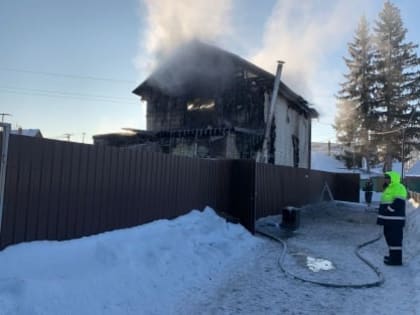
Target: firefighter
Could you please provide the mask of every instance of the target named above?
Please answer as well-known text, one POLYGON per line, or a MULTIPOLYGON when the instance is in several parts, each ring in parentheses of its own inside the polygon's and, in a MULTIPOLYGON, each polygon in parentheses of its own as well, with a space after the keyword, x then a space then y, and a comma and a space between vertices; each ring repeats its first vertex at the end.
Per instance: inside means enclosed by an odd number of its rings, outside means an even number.
POLYGON ((403 229, 405 222, 405 209, 406 205, 407 191, 403 184, 400 181, 400 175, 394 171, 385 172, 385 177, 384 190, 382 194, 377 220, 377 224, 384 226, 384 236, 389 249, 389 256, 384 256, 384 263, 387 265, 402 265, 402 251, 403 229))
POLYGON ((363 188, 363 189, 365 193, 365 200, 369 208, 370 206, 372 201, 373 187, 373 183, 371 179, 369 178, 365 184, 363 188))

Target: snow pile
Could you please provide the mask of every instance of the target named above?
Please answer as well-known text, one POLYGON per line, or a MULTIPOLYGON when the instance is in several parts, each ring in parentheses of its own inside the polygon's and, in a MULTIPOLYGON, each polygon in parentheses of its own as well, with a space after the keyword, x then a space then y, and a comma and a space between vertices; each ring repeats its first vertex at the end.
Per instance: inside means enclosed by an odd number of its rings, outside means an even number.
POLYGON ((232 268, 237 260, 250 253, 259 241, 241 226, 228 223, 207 207, 203 212, 195 211, 174 220, 160 220, 142 226, 105 233, 76 240, 57 242, 46 241, 27 243, 9 247, 0 253, 0 314, 90 314, 175 314, 179 302, 186 301, 191 294, 211 286, 212 282, 219 282, 224 273, 219 270, 227 271, 232 268))

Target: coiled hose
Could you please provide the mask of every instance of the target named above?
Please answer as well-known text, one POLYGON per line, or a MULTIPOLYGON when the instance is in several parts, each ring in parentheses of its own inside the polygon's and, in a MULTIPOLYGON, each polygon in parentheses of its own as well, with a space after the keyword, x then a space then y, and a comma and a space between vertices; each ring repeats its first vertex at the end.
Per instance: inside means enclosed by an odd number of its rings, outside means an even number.
POLYGON ((377 267, 376 267, 365 258, 359 252, 362 248, 379 240, 383 236, 380 234, 373 239, 356 246, 355 253, 359 259, 369 266, 368 267, 374 271, 378 279, 375 281, 366 283, 358 284, 344 284, 330 283, 307 279, 296 275, 284 268, 283 264, 285 256, 287 252, 287 245, 286 241, 275 235, 266 231, 262 231, 257 229, 257 232, 263 235, 281 243, 283 248, 283 250, 278 261, 278 263, 282 271, 287 275, 293 278, 301 281, 310 283, 326 287, 339 288, 356 288, 354 289, 376 287, 382 285, 385 280, 383 275, 377 267))

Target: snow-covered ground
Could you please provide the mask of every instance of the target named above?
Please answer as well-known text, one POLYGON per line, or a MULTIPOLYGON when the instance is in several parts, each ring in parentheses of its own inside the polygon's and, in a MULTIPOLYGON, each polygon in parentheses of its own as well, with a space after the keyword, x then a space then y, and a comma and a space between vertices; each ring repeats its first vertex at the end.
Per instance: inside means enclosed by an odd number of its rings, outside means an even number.
MULTIPOLYGON (((11 246, 0 252, 0 314, 44 315, 69 314, 315 314, 420 314, 420 211, 408 202, 408 218, 404 236, 404 265, 400 267, 383 266, 382 257, 387 251, 383 238, 363 248, 360 253, 383 273, 385 281, 381 286, 361 289, 325 287, 295 279, 285 274, 280 268, 279 261, 283 249, 281 244, 258 234, 252 235, 241 226, 228 223, 208 207, 202 211, 193 210, 188 214, 173 220, 160 220, 141 226, 63 242, 40 241, 11 246)), ((354 253, 356 246, 381 234, 380 228, 374 224, 375 212, 363 204, 333 202, 304 207, 301 212, 301 226, 294 232, 284 236, 289 247, 283 264, 287 270, 304 278, 338 284, 357 284, 376 280, 376 275, 354 253), (314 272, 309 269, 308 260, 322 259, 331 262, 333 269, 314 272)), ((271 227, 276 228, 280 218, 272 217, 261 220, 273 220, 271 227)), ((380 194, 374 194, 374 200, 378 200, 380 194)))
POLYGON ((347 169, 343 164, 343 163, 336 159, 333 155, 329 155, 324 152, 315 151, 311 151, 311 168, 315 170, 319 170, 331 172, 349 173, 353 173, 357 171, 351 169, 347 169))

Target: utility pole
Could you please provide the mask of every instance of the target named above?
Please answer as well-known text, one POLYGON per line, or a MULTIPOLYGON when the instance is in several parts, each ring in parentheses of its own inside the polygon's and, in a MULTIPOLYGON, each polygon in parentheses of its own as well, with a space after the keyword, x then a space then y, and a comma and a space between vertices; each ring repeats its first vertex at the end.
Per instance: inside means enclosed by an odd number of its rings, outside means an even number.
POLYGON ((84 143, 86 133, 84 131, 82 134, 82 143, 84 143))
POLYGON ((3 124, 4 122, 4 117, 7 116, 13 116, 11 114, 7 113, 0 113, 0 116, 2 116, 1 121, 3 124))
POLYGON ((70 141, 70 139, 73 134, 69 133, 65 133, 63 136, 68 140, 66 141, 70 141))

